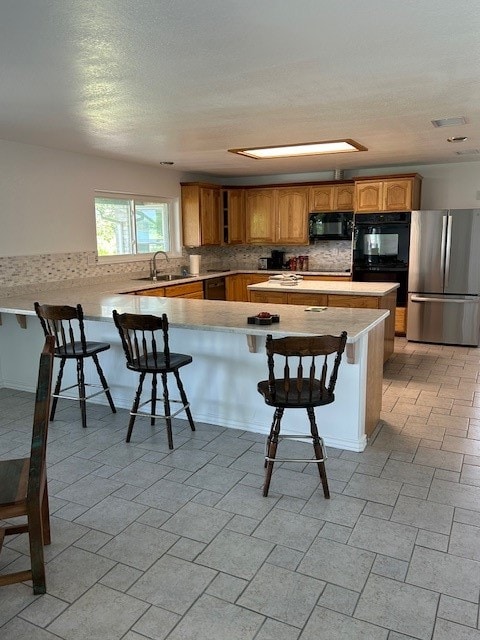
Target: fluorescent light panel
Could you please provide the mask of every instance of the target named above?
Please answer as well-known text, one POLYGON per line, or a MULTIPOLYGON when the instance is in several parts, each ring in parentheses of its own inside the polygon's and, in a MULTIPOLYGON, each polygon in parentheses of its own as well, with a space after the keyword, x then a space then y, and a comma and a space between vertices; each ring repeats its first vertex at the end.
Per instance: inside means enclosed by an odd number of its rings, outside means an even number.
POLYGON ((463 125, 467 123, 466 117, 460 116, 462 117, 452 117, 437 119, 431 121, 434 127, 438 127, 453 126, 463 125))
POLYGON ((351 139, 345 139, 343 140, 335 140, 297 144, 285 146, 263 147, 252 148, 230 149, 227 151, 257 159, 268 159, 303 156, 364 151, 368 149, 351 139))

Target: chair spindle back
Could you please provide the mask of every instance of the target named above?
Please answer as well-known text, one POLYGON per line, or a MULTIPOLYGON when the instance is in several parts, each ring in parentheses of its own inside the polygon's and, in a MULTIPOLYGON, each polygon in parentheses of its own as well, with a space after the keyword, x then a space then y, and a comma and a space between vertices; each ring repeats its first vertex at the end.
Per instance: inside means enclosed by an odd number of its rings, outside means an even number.
POLYGON ((80 304, 75 307, 67 306, 41 305, 35 301, 35 310, 40 320, 45 336, 54 336, 56 343, 56 355, 81 353, 85 353, 87 348, 85 335, 83 310, 80 304))
POLYGON ((120 335, 127 362, 127 366, 145 368, 152 366, 156 367, 160 365, 160 356, 163 362, 168 368, 170 365, 170 355, 168 335, 168 319, 166 313, 159 317, 151 315, 141 315, 125 313, 120 315, 115 309, 113 315, 114 321, 120 335), (162 331, 160 349, 158 348, 156 332, 162 331))

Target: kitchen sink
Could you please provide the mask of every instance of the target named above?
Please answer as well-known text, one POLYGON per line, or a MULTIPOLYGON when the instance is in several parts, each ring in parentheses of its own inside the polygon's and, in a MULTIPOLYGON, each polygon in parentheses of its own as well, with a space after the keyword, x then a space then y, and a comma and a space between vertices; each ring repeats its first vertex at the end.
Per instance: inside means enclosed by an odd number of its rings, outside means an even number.
POLYGON ((186 276, 179 274, 159 274, 155 280, 151 277, 147 277, 137 278, 136 280, 140 281, 159 282, 172 281, 187 278, 191 276, 186 276))

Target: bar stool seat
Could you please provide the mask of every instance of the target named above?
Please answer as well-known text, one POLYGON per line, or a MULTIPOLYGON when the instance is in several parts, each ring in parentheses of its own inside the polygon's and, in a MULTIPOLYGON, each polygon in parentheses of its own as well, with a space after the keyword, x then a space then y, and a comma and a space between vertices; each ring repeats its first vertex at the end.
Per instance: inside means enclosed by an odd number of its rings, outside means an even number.
POLYGON ((274 417, 266 444, 265 463, 265 478, 262 495, 267 496, 269 489, 274 463, 287 461, 317 464, 325 498, 330 497, 325 465, 326 453, 323 439, 319 435, 314 412, 315 408, 333 403, 335 399, 334 392, 339 367, 346 343, 347 333, 343 331, 340 336, 289 337, 273 339, 271 334, 267 335, 266 346, 269 378, 258 383, 257 390, 263 397, 266 404, 275 408, 274 417), (312 439, 314 459, 276 458, 278 445, 282 439, 312 439), (306 409, 310 425, 310 434, 281 434, 281 422, 285 409, 302 409, 306 409), (275 372, 275 356, 280 356, 283 361, 283 377, 277 378, 275 372), (324 358, 317 378, 316 357, 324 358), (332 362, 327 359, 336 354, 332 362))
POLYGON ((139 383, 130 414, 130 419, 127 432, 126 442, 130 442, 134 424, 137 416, 149 417, 153 427, 156 418, 165 418, 169 449, 173 449, 172 418, 182 411, 185 411, 191 430, 195 432, 195 426, 190 409, 189 403, 179 373, 180 368, 191 363, 193 359, 190 355, 171 352, 169 347, 168 320, 166 313, 159 317, 151 315, 132 314, 126 313, 120 314, 114 309, 113 314, 114 322, 119 332, 127 363, 127 368, 140 374, 139 383), (157 396, 157 375, 160 375, 162 381, 164 414, 156 414, 157 396), (144 380, 147 374, 152 374, 152 385, 150 399, 140 403, 144 380), (174 375, 180 396, 180 400, 170 398, 167 380, 169 372, 174 375), (176 403, 181 405, 175 412, 171 412, 171 403, 176 403), (144 405, 150 405, 150 411, 139 411, 144 405))
POLYGON ((85 335, 83 309, 79 303, 76 307, 55 305, 41 305, 36 301, 34 305, 36 313, 40 320, 45 336, 54 336, 56 340, 55 357, 60 359, 60 367, 54 391, 52 395, 52 403, 49 420, 53 421, 55 416, 58 398, 76 400, 80 403, 82 426, 86 429, 86 400, 105 392, 111 411, 116 414, 116 409, 105 377, 98 358, 98 354, 111 348, 109 343, 88 341, 85 335), (77 383, 61 389, 64 368, 67 360, 75 360, 77 365, 77 383), (85 382, 84 367, 84 361, 87 357, 93 359, 100 381, 101 385, 85 382), (73 388, 78 388, 78 393, 74 396, 67 393, 73 388), (98 388, 99 390, 87 395, 87 388, 98 388))

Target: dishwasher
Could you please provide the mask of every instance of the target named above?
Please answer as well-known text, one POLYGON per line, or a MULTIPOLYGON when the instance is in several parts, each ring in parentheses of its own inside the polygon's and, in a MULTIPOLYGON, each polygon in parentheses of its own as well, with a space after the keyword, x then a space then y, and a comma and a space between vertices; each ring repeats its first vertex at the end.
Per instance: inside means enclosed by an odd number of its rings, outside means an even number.
POLYGON ((226 292, 225 277, 214 277, 204 281, 204 299, 211 300, 226 300, 226 292))

